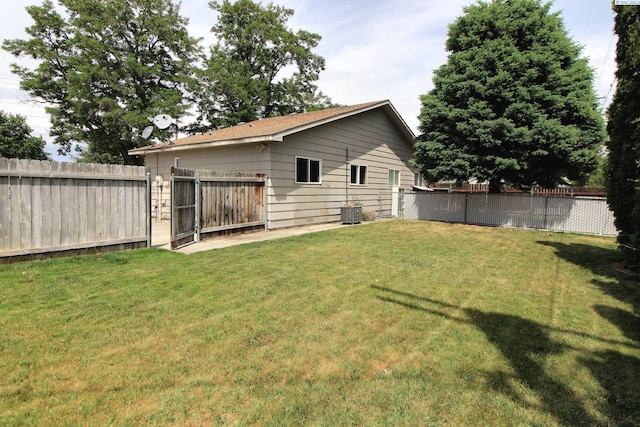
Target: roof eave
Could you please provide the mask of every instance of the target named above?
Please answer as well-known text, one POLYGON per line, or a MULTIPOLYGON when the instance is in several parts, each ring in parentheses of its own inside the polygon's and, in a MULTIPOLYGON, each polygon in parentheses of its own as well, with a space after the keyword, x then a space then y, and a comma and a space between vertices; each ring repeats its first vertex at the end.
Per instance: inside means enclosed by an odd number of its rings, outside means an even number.
POLYGON ((259 136, 244 138, 217 141, 203 142, 200 141, 191 143, 175 145, 173 144, 158 146, 143 147, 135 149, 129 150, 127 154, 142 156, 155 153, 164 152, 172 152, 193 149, 201 149, 234 145, 267 142, 282 142, 283 138, 276 135, 265 135, 263 136, 259 136))
POLYGON ((402 117, 391 103, 387 101, 385 106, 391 118, 393 120, 404 135, 411 144, 413 146, 415 143, 416 136, 408 125, 402 117))
POLYGON ((389 100, 386 100, 354 110, 346 112, 342 114, 330 117, 286 130, 273 134, 281 139, 285 137, 297 133, 318 127, 319 126, 333 122, 368 111, 383 107, 391 119, 395 123, 406 138, 409 143, 413 146, 415 142, 415 135, 398 112, 393 106, 389 100))

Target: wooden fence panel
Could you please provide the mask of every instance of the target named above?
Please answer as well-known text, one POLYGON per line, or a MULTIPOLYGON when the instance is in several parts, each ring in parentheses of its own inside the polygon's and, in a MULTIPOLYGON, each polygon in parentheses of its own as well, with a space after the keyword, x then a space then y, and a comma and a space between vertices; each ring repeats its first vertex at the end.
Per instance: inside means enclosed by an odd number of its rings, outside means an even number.
POLYGON ((45 257, 60 252, 98 252, 118 248, 146 247, 150 240, 148 194, 150 190, 149 179, 143 167, 64 163, 0 158, 0 263, 10 262, 14 260, 45 257))
POLYGON ((218 234, 229 231, 243 229, 262 228, 266 226, 265 192, 266 188, 264 175, 239 172, 198 171, 201 193, 201 213, 200 217, 201 233, 206 234, 218 234))
POLYGON ((197 203, 196 194, 197 178, 194 170, 172 166, 171 171, 171 215, 170 219, 171 223, 171 248, 175 249, 195 242, 197 233, 196 212, 197 203))

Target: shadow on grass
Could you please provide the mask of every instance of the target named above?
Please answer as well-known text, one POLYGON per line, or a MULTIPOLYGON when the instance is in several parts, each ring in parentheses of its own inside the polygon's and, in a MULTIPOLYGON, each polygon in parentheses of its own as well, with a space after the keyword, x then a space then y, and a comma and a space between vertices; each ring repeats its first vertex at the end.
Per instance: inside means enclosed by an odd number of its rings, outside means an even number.
POLYGON ((616 267, 619 257, 618 250, 585 244, 569 244, 547 241, 538 241, 539 244, 554 248, 556 254, 559 258, 585 269, 604 279, 593 279, 593 284, 600 288, 603 292, 633 307, 633 311, 637 314, 640 310, 640 276, 622 270, 616 267))
POLYGON ((607 350, 592 353, 587 357, 581 358, 580 362, 589 369, 602 386, 607 392, 607 414, 614 425, 631 427, 640 425, 640 379, 640 362, 638 358, 615 351, 607 350))
MULTIPOLYGON (((549 355, 560 353, 572 347, 550 338, 549 332, 554 331, 582 336, 607 343, 612 342, 634 348, 635 346, 606 339, 581 332, 553 328, 518 316, 460 307, 443 302, 383 287, 371 286, 387 294, 376 297, 380 300, 473 326, 484 333, 487 338, 500 352, 510 364, 515 374, 501 371, 488 373, 489 385, 524 406, 533 405, 523 399, 513 384, 513 380, 517 380, 538 395, 540 404, 535 407, 552 415, 562 424, 572 426, 595 425, 599 423, 588 413, 586 404, 570 389, 547 373, 544 366, 545 358, 549 355), (450 308, 463 315, 461 317, 447 313, 450 308), (408 302, 397 297, 409 298, 408 302), (385 296, 391 293, 393 297, 385 296)), ((623 420, 620 415, 640 422, 637 412, 637 400, 623 398, 625 408, 630 407, 629 411, 623 411, 610 407, 612 398, 621 401, 621 396, 628 396, 627 390, 635 390, 637 382, 630 382, 623 386, 615 385, 614 375, 615 363, 624 363, 629 373, 633 372, 640 362, 637 358, 623 355, 617 352, 593 353, 587 351, 587 355, 582 361, 607 390, 609 398, 607 408, 602 408, 615 423, 623 420), (626 389, 627 385, 634 388, 626 389)))
MULTIPOLYGON (((599 288, 603 293, 631 307, 630 311, 617 307, 600 304, 595 305, 591 308, 600 316, 616 327, 628 339, 640 345, 640 285, 639 276, 615 267, 619 257, 617 250, 582 244, 567 244, 556 242, 542 241, 538 243, 554 248, 557 257, 589 270, 600 277, 592 280, 592 284, 599 288)), ((589 368, 593 375, 607 392, 608 414, 617 425, 640 425, 640 359, 609 350, 595 353, 583 359, 582 363, 589 368)))

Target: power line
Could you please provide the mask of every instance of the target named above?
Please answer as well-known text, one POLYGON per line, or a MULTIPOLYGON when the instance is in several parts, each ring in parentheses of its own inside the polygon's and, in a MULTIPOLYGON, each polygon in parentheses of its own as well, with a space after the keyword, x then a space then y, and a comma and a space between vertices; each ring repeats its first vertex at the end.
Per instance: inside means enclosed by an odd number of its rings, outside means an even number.
POLYGON ((604 69, 612 47, 614 39, 615 39, 615 33, 612 32, 612 33, 607 51, 603 59, 602 64, 598 73, 598 78, 596 83, 599 83, 602 77, 604 69))
POLYGON ((614 79, 610 86, 608 91, 604 99, 602 106, 603 110, 606 107, 609 96, 611 93, 613 89, 613 88, 617 81, 617 77, 614 76, 614 79))

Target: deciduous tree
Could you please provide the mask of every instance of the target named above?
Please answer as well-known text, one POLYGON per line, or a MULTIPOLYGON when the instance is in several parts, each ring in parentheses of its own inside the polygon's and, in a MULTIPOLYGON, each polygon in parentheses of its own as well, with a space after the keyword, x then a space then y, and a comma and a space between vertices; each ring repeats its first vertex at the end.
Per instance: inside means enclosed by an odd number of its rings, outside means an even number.
POLYGON ((526 188, 535 185, 550 187, 572 180, 583 180, 595 167, 598 149, 605 143, 604 123, 592 85, 593 74, 577 45, 571 40, 558 13, 550 13, 550 3, 542 5, 539 0, 492 0, 465 7, 465 13, 449 26, 446 48, 449 53, 448 62, 435 71, 433 89, 421 97, 420 130, 415 152, 416 164, 430 182, 444 179, 462 182, 473 178, 490 183, 490 191, 498 192, 504 183, 526 188))
POLYGON ((321 37, 317 34, 302 30, 294 31, 286 26, 294 11, 271 3, 265 6, 250 0, 210 2, 210 7, 220 15, 212 30, 218 42, 211 47, 204 66, 195 82, 197 86, 192 91, 196 98, 199 113, 198 124, 193 130, 205 130, 214 127, 222 127, 266 117, 283 115, 326 107, 330 104, 329 99, 320 92, 315 84, 325 65, 324 59, 311 51, 318 45, 321 37))
POLYGON ((184 100, 184 86, 191 73, 192 62, 197 52, 197 41, 188 36, 186 19, 180 16, 179 7, 170 0, 57 0, 63 11, 58 11, 51 0, 45 0, 41 6, 30 6, 26 8, 35 23, 26 30, 29 38, 25 40, 4 40, 3 48, 18 57, 31 57, 39 62, 35 70, 13 64, 13 70, 21 79, 21 88, 45 104, 51 119, 51 134, 63 153, 68 153, 74 144, 80 144, 82 160, 109 163, 134 163, 127 151, 149 143, 140 137, 142 129, 150 124, 148 117, 163 113, 178 117, 187 110, 184 100))
POLYGON ((42 137, 38 137, 31 135, 33 131, 27 123, 25 117, 18 115, 8 114, 0 110, 0 157, 9 158, 44 160, 49 160, 49 155, 44 150, 46 143, 42 137))

